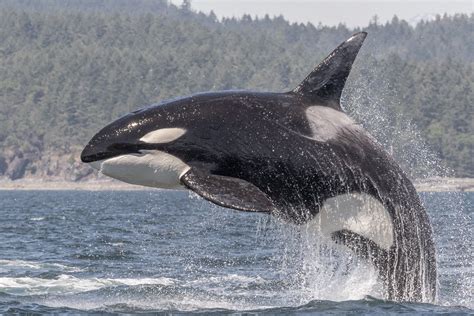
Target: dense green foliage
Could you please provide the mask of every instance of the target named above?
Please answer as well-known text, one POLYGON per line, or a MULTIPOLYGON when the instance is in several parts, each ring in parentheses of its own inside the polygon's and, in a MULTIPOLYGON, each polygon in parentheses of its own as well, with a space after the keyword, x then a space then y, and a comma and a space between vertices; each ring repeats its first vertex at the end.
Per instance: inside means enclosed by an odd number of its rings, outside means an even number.
MULTIPOLYGON (((256 19, 246 16, 240 19, 217 20, 213 14, 209 16, 192 12, 187 5, 180 8, 168 5, 163 1, 97 1, 6 1, 0 7, 0 142, 3 148, 18 148, 22 151, 43 151, 53 148, 66 152, 83 145, 104 124, 129 111, 168 98, 208 90, 243 89, 283 91, 294 87, 331 50, 355 31, 342 25, 336 27, 290 24, 281 17, 256 19)), ((415 28, 396 18, 383 26, 373 22, 365 29, 369 34, 349 82, 351 94, 348 110, 361 105, 353 101, 364 87, 359 103, 370 103, 372 99, 383 100, 388 108, 386 113, 395 127, 397 120, 413 120, 433 150, 460 176, 474 176, 473 156, 474 146, 473 110, 474 98, 474 15, 440 16, 432 22, 421 22, 415 28), (364 79, 365 86, 358 85, 358 79, 364 79)))

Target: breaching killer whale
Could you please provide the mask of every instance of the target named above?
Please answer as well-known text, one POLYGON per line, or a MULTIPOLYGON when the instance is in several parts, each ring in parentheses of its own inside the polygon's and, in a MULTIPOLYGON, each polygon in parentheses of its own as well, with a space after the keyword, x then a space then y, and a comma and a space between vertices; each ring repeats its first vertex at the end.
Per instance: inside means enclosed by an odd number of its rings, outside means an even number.
POLYGON ((434 301, 437 290, 437 280, 435 252, 429 219, 411 182, 397 164, 366 131, 343 112, 340 103, 341 94, 353 63, 366 36, 365 31, 354 35, 338 47, 321 63, 293 91, 282 93, 267 93, 243 91, 228 91, 203 93, 154 105, 128 114, 107 125, 92 138, 81 154, 82 161, 90 164, 106 175, 129 183, 162 188, 186 187, 206 199, 221 206, 243 211, 269 213, 296 223, 304 223, 316 217, 321 222, 321 228, 337 242, 344 244, 376 266, 387 289, 387 299, 402 301, 434 301))

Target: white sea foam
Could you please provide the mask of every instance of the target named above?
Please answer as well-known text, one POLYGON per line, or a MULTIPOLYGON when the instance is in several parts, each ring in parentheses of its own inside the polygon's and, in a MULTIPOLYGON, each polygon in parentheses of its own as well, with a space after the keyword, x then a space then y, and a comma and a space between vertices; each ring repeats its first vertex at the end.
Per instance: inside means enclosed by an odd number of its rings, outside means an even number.
POLYGON ((130 308, 157 310, 155 309, 190 311, 206 309, 222 309, 249 310, 278 307, 270 303, 266 304, 257 299, 261 293, 251 290, 238 293, 247 299, 235 300, 234 296, 238 291, 232 291, 228 289, 229 284, 238 285, 243 285, 255 283, 264 283, 268 281, 258 276, 249 276, 233 274, 218 276, 201 277, 194 280, 180 280, 163 277, 153 278, 79 278, 69 275, 62 275, 55 279, 50 280, 39 278, 22 277, 18 278, 0 278, 0 292, 20 296, 25 300, 50 307, 66 307, 84 310, 101 309, 106 308, 114 311, 115 305, 126 305, 130 308), (131 291, 118 291, 111 295, 109 292, 83 296, 78 294, 109 287, 122 286, 155 285, 176 286, 177 291, 159 291, 155 290, 135 292, 131 291), (194 290, 189 292, 185 288, 191 288, 194 290))
POLYGON ((0 277, 0 292, 19 296, 48 294, 59 295, 72 294, 96 290, 107 287, 126 285, 128 286, 147 285, 162 285, 166 286, 174 284, 173 279, 164 277, 154 278, 79 278, 69 275, 63 274, 56 278, 52 279, 48 279, 33 277, 0 277))
POLYGON ((33 261, 19 260, 0 260, 0 273, 19 273, 31 271, 36 271, 40 270, 51 271, 51 270, 69 272, 78 272, 83 270, 76 267, 72 267, 57 263, 49 263, 33 261))
POLYGON ((285 306, 298 306, 314 300, 329 300, 334 301, 357 300, 362 299, 368 295, 375 297, 382 297, 383 290, 382 285, 377 276, 378 274, 373 265, 353 255, 350 249, 344 246, 335 244, 328 236, 324 235, 318 221, 313 221, 301 226, 280 225, 280 242, 284 250, 281 255, 280 274, 288 285, 288 289, 283 297, 285 306))
POLYGON ((185 312, 214 309, 221 309, 245 311, 246 310, 257 310, 278 307, 277 305, 265 305, 250 303, 243 301, 239 301, 228 298, 215 299, 207 297, 196 297, 185 295, 179 295, 175 297, 150 297, 138 299, 136 298, 131 299, 122 296, 114 297, 105 297, 87 299, 67 297, 63 298, 48 298, 37 302, 50 307, 66 307, 84 310, 93 310, 106 308, 112 311, 116 308, 121 309, 126 304, 127 309, 150 310, 176 310, 185 312))
POLYGON ((252 283, 257 283, 259 284, 265 282, 265 280, 259 276, 249 276, 234 274, 227 274, 229 275, 215 276, 201 278, 193 280, 188 283, 194 285, 202 284, 206 284, 206 285, 218 283, 219 284, 233 284, 237 283, 241 285, 246 285, 252 283))
POLYGON ((41 221, 45 219, 45 217, 33 217, 28 220, 35 221, 41 221))

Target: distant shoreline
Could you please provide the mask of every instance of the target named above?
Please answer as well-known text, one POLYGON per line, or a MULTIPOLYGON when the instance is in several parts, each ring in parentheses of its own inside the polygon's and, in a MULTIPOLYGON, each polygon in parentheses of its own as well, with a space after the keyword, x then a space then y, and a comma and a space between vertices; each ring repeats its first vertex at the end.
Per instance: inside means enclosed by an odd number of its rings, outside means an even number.
POLYGON ((474 192, 474 178, 449 178, 437 177, 435 178, 431 178, 419 180, 415 180, 414 184, 418 192, 474 192))
POLYGON ((97 191, 127 191, 132 190, 136 191, 151 190, 157 190, 156 188, 140 186, 112 180, 81 181, 77 182, 71 181, 46 180, 26 179, 21 179, 23 180, 7 181, 0 181, 0 190, 49 190, 53 191, 68 190, 97 191))
MULTIPOLYGON (((0 181, 0 190, 74 190, 97 191, 107 191, 111 190, 116 191, 136 191, 157 190, 156 188, 146 187, 108 180, 83 181, 79 182, 32 179, 23 179, 14 181, 8 180, 4 180, 0 181)), ((474 178, 429 178, 431 179, 418 180, 414 182, 417 191, 422 192, 474 192, 474 178)))

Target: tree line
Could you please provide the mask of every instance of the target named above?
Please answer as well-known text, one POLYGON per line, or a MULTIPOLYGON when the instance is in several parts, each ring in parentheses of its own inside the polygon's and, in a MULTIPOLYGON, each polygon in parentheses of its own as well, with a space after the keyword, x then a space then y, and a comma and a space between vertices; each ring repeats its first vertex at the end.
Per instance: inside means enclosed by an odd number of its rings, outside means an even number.
MULTIPOLYGON (((213 13, 207 15, 194 12, 187 1, 180 8, 164 1, 142 0, 127 1, 71 0, 60 1, 4 0, 0 5, 0 157, 8 151, 11 158, 3 158, 3 173, 14 156, 24 153, 34 153, 29 160, 30 167, 51 151, 76 153, 96 131, 112 120, 132 110, 173 97, 211 90, 246 89, 269 91, 286 91, 296 86, 316 64, 341 42, 360 29, 350 29, 342 24, 335 27, 319 25, 290 23, 282 17, 244 17, 218 20, 213 13)), ((473 177, 474 131, 473 123, 474 85, 474 15, 447 15, 412 26, 396 17, 384 25, 372 20, 364 30, 369 33, 348 82, 343 106, 373 132, 396 155, 405 159, 403 139, 396 135, 396 126, 401 130, 407 121, 413 122, 425 142, 457 176, 473 177), (370 118, 364 108, 384 116, 385 125, 370 118), (399 142, 389 141, 398 137, 399 142)), ((2 163, 0 159, 0 176, 2 172, 2 163)))

